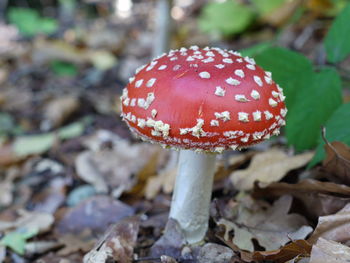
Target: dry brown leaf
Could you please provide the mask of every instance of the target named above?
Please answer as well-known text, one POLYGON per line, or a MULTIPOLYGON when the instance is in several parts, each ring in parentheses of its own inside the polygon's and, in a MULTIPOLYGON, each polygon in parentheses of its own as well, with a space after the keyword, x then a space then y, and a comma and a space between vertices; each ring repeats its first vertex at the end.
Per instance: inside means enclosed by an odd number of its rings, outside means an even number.
POLYGON ((34 97, 33 99, 34 94, 31 90, 27 89, 25 89, 15 86, 9 85, 7 85, 3 87, 2 86, 1 95, 3 97, 3 101, 1 106, 2 110, 9 111, 20 111, 28 113, 28 111, 31 111, 33 106, 32 105, 33 100, 34 102, 34 97))
POLYGON ((349 185, 350 183, 350 149, 347 145, 337 141, 330 143, 327 140, 324 147, 327 155, 323 162, 323 166, 326 171, 330 173, 329 178, 333 181, 340 183, 343 183, 349 185))
POLYGON ((95 189, 97 193, 107 193, 108 191, 108 187, 101 173, 95 166, 92 159, 92 154, 90 151, 86 151, 81 153, 76 157, 75 164, 77 175, 86 182, 94 186, 95 189))
POLYGON ((148 199, 153 199, 161 190, 165 193, 171 193, 173 190, 174 185, 177 172, 177 164, 178 156, 177 152, 172 152, 165 168, 162 170, 155 176, 150 177, 147 182, 145 189, 145 197, 148 199))
POLYGON ((131 263, 133 260, 133 251, 136 244, 140 221, 139 217, 131 217, 120 222, 110 228, 105 235, 96 245, 94 249, 84 256, 84 263, 105 263, 109 260, 113 260, 120 263, 131 263))
MULTIPOLYGON (((0 85, 2 85, 7 79, 9 73, 7 69, 5 68, 1 68, 0 71, 0 85)), ((0 106, 1 104, 1 93, 0 95, 0 106)))
POLYGON ((325 14, 325 13, 329 12, 329 10, 333 8, 334 4, 332 1, 328 0, 308 0, 306 5, 307 5, 308 8, 314 12, 317 13, 325 14))
POLYGON ((231 242, 234 244, 240 249, 252 252, 254 251, 253 239, 257 240, 261 246, 268 250, 275 250, 279 248, 292 240, 300 239, 304 239, 308 234, 312 232, 312 228, 307 225, 307 221, 301 215, 295 214, 288 214, 292 203, 292 196, 283 196, 275 202, 272 207, 267 204, 263 207, 252 201, 252 200, 246 203, 241 201, 236 213, 236 217, 234 221, 229 221, 225 219, 222 219, 216 224, 225 226, 226 232, 225 230, 224 240, 231 240, 230 235, 230 231, 234 231, 234 236, 231 242))
POLYGON ((0 231, 4 231, 16 228, 32 229, 36 229, 39 233, 44 233, 48 231, 51 227, 54 222, 54 218, 53 215, 47 213, 39 212, 31 212, 23 210, 21 210, 17 213, 21 216, 14 221, 8 222, 10 221, 0 221, 0 231))
POLYGON ((177 172, 177 168, 173 168, 173 169, 161 172, 156 176, 151 177, 147 182, 145 190, 145 195, 146 199, 152 199, 161 191, 168 194, 172 192, 177 172))
POLYGON ((53 60, 62 60, 79 64, 82 64, 90 62, 96 67, 102 70, 108 69, 116 63, 114 55, 110 52, 106 50, 102 49, 95 49, 79 48, 61 40, 49 40, 42 38, 35 38, 34 45, 32 52, 32 57, 35 63, 41 64, 49 62, 53 60))
POLYGON ((321 216, 335 213, 344 207, 350 200, 350 187, 329 182, 323 182, 311 179, 303 180, 295 184, 282 183, 278 182, 278 183, 267 184, 261 183, 257 184, 252 195, 256 198, 275 198, 286 194, 291 195, 301 202, 303 206, 305 214, 315 219, 321 216))
POLYGON ((23 157, 18 156, 14 151, 12 145, 10 144, 6 144, 4 145, 0 145, 0 168, 2 167, 6 167, 18 163, 23 160, 23 157))
POLYGON ((274 26, 279 27, 286 23, 295 12, 295 10, 304 2, 301 0, 289 0, 291 1, 286 1, 282 6, 274 10, 262 18, 264 21, 274 26))
POLYGON ((59 40, 52 41, 42 38, 35 38, 34 45, 32 52, 32 57, 35 63, 39 64, 48 62, 54 60, 62 60, 79 64, 82 64, 88 62, 88 59, 86 54, 86 50, 77 48, 66 42, 59 40))
POLYGON ((126 140, 121 138, 115 134, 105 130, 100 130, 94 135, 86 140, 85 143, 90 150, 82 153, 76 158, 76 169, 79 177, 93 185, 94 185, 97 191, 102 193, 107 192, 108 188, 109 187, 115 190, 113 194, 116 198, 125 191, 129 191, 137 182, 138 177, 133 175, 138 175, 152 160, 155 155, 159 155, 159 147, 143 143, 138 143, 132 144, 126 140), (111 147, 107 149, 104 145, 111 145, 111 147))
POLYGON ((60 126, 63 122, 75 112, 79 109, 80 104, 78 99, 76 97, 68 96, 63 96, 65 97, 56 98, 48 103, 45 107, 44 112, 45 118, 44 122, 45 124, 45 128, 47 127, 51 129, 53 127, 55 128, 60 126))
POLYGON ((288 171, 301 167, 307 164, 313 157, 313 153, 310 152, 294 156, 289 156, 284 152, 277 149, 273 149, 269 151, 257 154, 253 157, 250 165, 247 169, 235 171, 231 174, 230 178, 234 186, 239 190, 252 190, 255 181, 261 181, 259 182, 269 183, 278 181, 284 177, 288 171))
POLYGON ((319 238, 317 242, 312 248, 311 254, 310 261, 309 263, 346 263, 350 262, 350 249, 349 247, 337 242, 327 240, 323 238, 319 238))
POLYGON ((96 196, 89 199, 80 203, 75 207, 68 210, 61 220, 56 224, 57 230, 60 234, 66 234, 73 233, 77 234, 82 232, 86 229, 90 229, 94 233, 102 233, 106 230, 108 226, 121 220, 129 216, 134 215, 134 209, 118 200, 116 200, 108 196, 99 195, 101 196, 96 196))
POLYGON ((66 234, 62 236, 59 237, 58 241, 65 246, 64 248, 60 249, 57 253, 57 255, 64 256, 66 256, 76 252, 81 251, 85 253, 92 249, 96 241, 95 239, 91 237, 91 230, 87 229, 81 233, 77 234, 66 234))
POLYGON ((297 257, 308 257, 310 254, 312 246, 305 240, 295 240, 290 243, 277 250, 267 251, 257 251, 253 253, 243 253, 241 257, 247 261, 272 261, 276 263, 283 263, 289 260, 293 259, 297 257))
POLYGON ((319 219, 316 229, 308 240, 310 243, 315 244, 319 238, 324 238, 328 240, 331 240, 344 243, 350 240, 350 203, 341 210, 335 214, 321 217, 319 219))

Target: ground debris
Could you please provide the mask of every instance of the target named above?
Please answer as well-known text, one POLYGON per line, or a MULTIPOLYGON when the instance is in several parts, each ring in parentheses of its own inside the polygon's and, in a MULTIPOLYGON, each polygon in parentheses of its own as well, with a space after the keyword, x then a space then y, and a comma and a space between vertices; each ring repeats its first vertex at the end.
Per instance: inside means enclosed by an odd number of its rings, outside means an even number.
POLYGON ((327 263, 332 263, 334 262, 345 263, 350 261, 350 247, 349 247, 337 242, 327 240, 323 238, 319 238, 317 242, 312 248, 310 260, 310 263, 320 263, 318 262, 327 263))
POLYGON ((298 214, 288 214, 292 203, 292 196, 282 196, 271 206, 265 203, 264 207, 254 202, 247 197, 245 201, 241 200, 240 206, 237 208, 235 220, 231 221, 224 219, 220 219, 216 224, 225 226, 225 232, 223 238, 228 244, 232 244, 242 250, 246 250, 251 252, 255 251, 253 239, 257 240, 261 246, 267 250, 275 250, 279 248, 292 240, 302 239, 312 232, 312 228, 308 226, 305 218, 298 214), (230 235, 231 231, 234 231, 233 238, 230 235))
POLYGON ((69 234, 67 233, 77 234, 82 232, 86 229, 90 229, 94 233, 102 233, 106 230, 109 225, 113 224, 126 217, 134 215, 134 209, 118 200, 115 200, 107 196, 100 195, 93 197, 82 202, 75 207, 68 209, 63 218, 57 222, 56 229, 60 234, 69 234))
POLYGON ((116 224, 109 228, 104 236, 89 253, 84 256, 84 263, 104 263, 111 259, 121 263, 131 263, 133 260, 133 251, 136 244, 137 236, 139 227, 140 219, 137 217, 130 217, 116 224))
POLYGON ((327 154, 326 158, 323 162, 323 168, 330 174, 327 174, 329 179, 335 182, 350 185, 350 148, 345 144, 341 142, 335 141, 330 143, 326 140, 325 149, 327 154))
POLYGON ((288 171, 301 167, 307 164, 313 157, 313 153, 306 153, 294 156, 290 156, 281 150, 277 149, 271 149, 269 151, 257 154, 253 157, 250 165, 247 169, 234 171, 231 175, 230 178, 234 186, 239 190, 251 190, 254 186, 254 182, 257 181, 265 183, 270 183, 278 181, 282 179, 286 175, 288 171))

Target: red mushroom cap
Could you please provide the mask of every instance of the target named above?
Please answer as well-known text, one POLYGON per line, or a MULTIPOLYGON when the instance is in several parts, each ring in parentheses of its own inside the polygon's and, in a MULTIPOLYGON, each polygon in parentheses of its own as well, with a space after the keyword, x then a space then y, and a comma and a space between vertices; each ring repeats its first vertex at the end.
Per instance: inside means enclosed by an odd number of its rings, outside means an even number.
POLYGON ((250 146, 279 133, 279 128, 285 124, 285 116, 287 112, 284 102, 285 97, 281 88, 272 80, 270 72, 266 72, 255 64, 254 60, 247 57, 243 58, 238 52, 229 51, 216 48, 209 48, 199 49, 196 45, 188 49, 173 50, 159 57, 137 70, 136 74, 123 91, 122 100, 122 116, 132 130, 143 139, 160 143, 165 146, 169 146, 183 149, 193 149, 201 151, 220 152, 229 148, 235 149, 250 146))

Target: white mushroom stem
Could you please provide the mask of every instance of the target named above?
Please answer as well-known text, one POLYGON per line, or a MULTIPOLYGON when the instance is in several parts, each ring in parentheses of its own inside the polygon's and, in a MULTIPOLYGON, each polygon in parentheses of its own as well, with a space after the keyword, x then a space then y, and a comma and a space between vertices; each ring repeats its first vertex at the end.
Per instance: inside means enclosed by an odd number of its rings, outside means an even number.
POLYGON ((215 167, 216 154, 205 154, 199 153, 189 150, 181 150, 180 153, 178 171, 171 205, 170 218, 174 219, 178 222, 184 233, 187 242, 193 244, 203 240, 208 229, 209 211, 215 167))

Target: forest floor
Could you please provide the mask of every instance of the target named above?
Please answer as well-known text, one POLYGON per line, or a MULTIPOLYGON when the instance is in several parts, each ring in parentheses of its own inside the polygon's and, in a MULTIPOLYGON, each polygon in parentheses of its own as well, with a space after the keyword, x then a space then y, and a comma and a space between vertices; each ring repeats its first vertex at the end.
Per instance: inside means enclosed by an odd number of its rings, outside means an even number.
MULTIPOLYGON (((29 38, 20 36, 14 26, 0 23, 0 188, 0 262, 74 263, 94 257, 96 263, 103 262, 201 262, 308 262, 313 263, 330 262, 342 252, 342 262, 350 259, 350 232, 350 151, 345 144, 334 142, 326 144, 327 156, 323 162, 311 168, 306 168, 315 152, 295 153, 282 136, 240 152, 229 151, 218 157, 208 233, 204 243, 197 247, 187 246, 176 223, 167 220, 176 171, 176 153, 136 140, 120 117, 120 97, 122 89, 137 67, 150 61, 153 39, 151 18, 153 3, 141 3, 130 19, 97 19, 75 23, 75 30, 65 29, 52 37, 38 35, 29 38)), ((196 45, 205 46, 214 44, 225 48, 238 50, 272 38, 277 33, 275 28, 264 26, 254 33, 231 39, 214 41, 198 31, 194 17, 197 11, 194 7, 186 21, 178 24, 172 42, 173 47, 196 45)), ((317 48, 330 22, 328 19, 317 19, 310 16, 298 23, 285 26, 278 38, 278 45, 296 49, 314 61, 322 61, 322 52, 317 48)))

